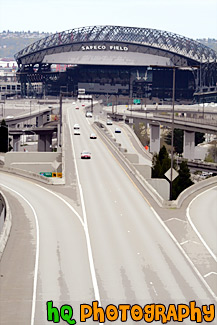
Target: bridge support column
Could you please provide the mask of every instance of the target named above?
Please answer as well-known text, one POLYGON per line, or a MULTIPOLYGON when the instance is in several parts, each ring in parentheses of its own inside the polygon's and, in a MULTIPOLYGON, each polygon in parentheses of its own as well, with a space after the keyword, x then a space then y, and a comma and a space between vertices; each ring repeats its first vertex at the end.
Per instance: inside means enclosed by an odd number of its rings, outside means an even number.
POLYGON ((194 159, 195 141, 195 132, 191 131, 185 131, 184 129, 184 141, 183 146, 184 144, 183 153, 183 157, 187 159, 194 159))
POLYGON ((50 134, 39 134, 38 143, 38 151, 41 152, 48 152, 52 151, 52 134, 48 133, 50 134))
POLYGON ((19 151, 20 147, 20 135, 13 135, 13 150, 14 152, 17 151, 15 152, 19 151))
POLYGON ((160 150, 160 125, 158 125, 150 124, 150 152, 152 153, 156 153, 158 154, 160 150))
POLYGON ((40 116, 36 117, 36 123, 37 127, 43 126, 43 115, 38 115, 40 116))

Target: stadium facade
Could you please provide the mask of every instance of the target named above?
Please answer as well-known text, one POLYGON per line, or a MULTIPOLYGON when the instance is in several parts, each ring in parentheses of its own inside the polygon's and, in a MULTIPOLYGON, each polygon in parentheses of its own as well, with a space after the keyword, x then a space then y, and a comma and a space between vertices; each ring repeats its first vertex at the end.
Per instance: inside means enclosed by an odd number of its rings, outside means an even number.
POLYGON ((28 96, 59 95, 60 91, 66 92, 76 96, 79 88, 85 89, 86 93, 107 98, 111 97, 126 98, 146 98, 150 100, 155 97, 161 100, 170 100, 172 96, 173 67, 176 67, 176 100, 182 101, 187 100, 192 101, 194 94, 198 94, 199 101, 208 93, 215 96, 217 81, 217 53, 208 47, 191 39, 172 33, 153 29, 117 26, 93 26, 73 29, 51 35, 40 40, 23 49, 15 55, 18 66, 17 77, 21 84, 22 96, 28 96), (57 71, 56 66, 61 67, 63 71, 57 71))

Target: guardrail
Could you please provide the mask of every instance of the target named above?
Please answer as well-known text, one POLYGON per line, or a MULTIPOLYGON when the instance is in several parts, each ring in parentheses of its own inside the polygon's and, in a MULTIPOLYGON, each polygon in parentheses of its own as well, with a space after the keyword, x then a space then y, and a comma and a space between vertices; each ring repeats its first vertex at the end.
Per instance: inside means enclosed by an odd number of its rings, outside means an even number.
MULTIPOLYGON (((208 119, 204 118, 204 119, 199 118, 181 117, 174 116, 174 120, 177 121, 187 122, 191 122, 195 124, 198 124, 210 126, 217 126, 217 119, 208 119)), ((172 117, 172 115, 171 114, 167 115, 157 114, 153 114, 153 117, 159 117, 163 119, 171 119, 172 117)))

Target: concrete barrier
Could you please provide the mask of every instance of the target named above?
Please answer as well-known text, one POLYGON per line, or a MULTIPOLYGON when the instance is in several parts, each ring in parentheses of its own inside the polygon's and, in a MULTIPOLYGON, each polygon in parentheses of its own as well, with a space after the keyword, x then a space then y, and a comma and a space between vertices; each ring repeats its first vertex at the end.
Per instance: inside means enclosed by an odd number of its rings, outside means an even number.
POLYGON ((8 238, 9 237, 12 224, 12 217, 10 208, 6 198, 3 194, 3 193, 0 192, 0 197, 3 209, 4 212, 2 213, 0 218, 4 218, 4 221, 0 223, 2 223, 2 227, 0 230, 0 261, 3 254, 8 238))
POLYGON ((5 159, 4 163, 5 167, 10 168, 10 167, 15 168, 21 169, 37 173, 42 172, 62 172, 62 160, 61 153, 55 152, 9 152, 5 154, 5 159))
POLYGON ((144 149, 144 148, 137 136, 133 130, 128 124, 124 124, 124 128, 126 128, 133 137, 143 152, 147 157, 150 161, 152 160, 153 156, 151 153, 144 149))
MULTIPOLYGON (((126 154, 123 154, 114 144, 110 137, 106 134, 105 129, 100 127, 100 124, 96 123, 92 125, 95 129, 95 127, 99 127, 98 131, 106 141, 113 149, 116 153, 125 166, 130 170, 132 174, 140 183, 153 198, 157 203, 159 206, 163 206, 164 202, 164 200, 159 194, 145 179, 139 172, 135 167, 132 162, 130 162, 126 156, 126 154)), ((137 158, 139 157, 136 154, 137 158)))
POLYGON ((8 168, 4 166, 0 166, 0 172, 12 173, 13 174, 29 178, 39 181, 46 184, 55 185, 63 185, 64 183, 64 179, 56 177, 46 177, 36 173, 30 171, 26 171, 21 169, 13 168, 8 168))
MULTIPOLYGON (((192 194, 199 190, 204 189, 208 186, 213 185, 217 185, 217 176, 201 181, 191 186, 182 192, 176 200, 169 201, 169 184, 167 180, 163 179, 151 179, 147 180, 141 172, 140 167, 138 168, 139 164, 133 162, 128 159, 127 155, 131 154, 124 154, 116 147, 111 139, 106 133, 104 128, 100 128, 100 132, 113 148, 115 150, 119 157, 140 183, 147 191, 152 197, 160 207, 167 208, 179 208, 185 199, 189 197, 192 194), (164 192, 166 188, 166 194, 164 192)), ((149 165, 148 167, 152 168, 149 165)))
POLYGON ((204 189, 204 191, 206 187, 214 185, 215 186, 217 186, 217 176, 214 176, 207 179, 201 181, 189 187, 182 192, 180 194, 176 200, 167 202, 167 205, 170 206, 174 206, 178 208, 182 205, 183 201, 187 198, 192 194, 198 191, 204 189))
POLYGON ((129 153, 125 153, 124 156, 131 162, 129 163, 138 164, 139 162, 139 158, 137 154, 129 153))
POLYGON ((133 163, 135 164, 133 164, 140 174, 146 179, 150 179, 151 177, 151 172, 152 174, 151 167, 152 166, 137 164, 133 163))
MULTIPOLYGON (((159 194, 163 199, 164 200, 169 200, 170 190, 170 186, 169 182, 165 179, 155 178, 151 178, 153 179, 147 179, 147 181, 159 194)), ((163 205, 165 205, 165 202, 163 202, 163 205)))

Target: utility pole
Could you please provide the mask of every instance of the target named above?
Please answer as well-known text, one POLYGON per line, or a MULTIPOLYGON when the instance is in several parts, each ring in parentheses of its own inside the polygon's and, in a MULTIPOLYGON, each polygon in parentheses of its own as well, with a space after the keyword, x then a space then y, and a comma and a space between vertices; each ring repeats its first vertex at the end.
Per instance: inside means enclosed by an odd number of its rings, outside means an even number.
POLYGON ((172 123, 171 140, 171 165, 170 182, 170 200, 172 200, 172 191, 173 167, 173 155, 174 137, 174 110, 175 92, 175 71, 176 67, 174 65, 173 67, 173 83, 172 100, 172 123))
POLYGON ((59 140, 59 147, 63 146, 62 145, 62 91, 60 91, 60 112, 59 127, 59 138, 58 136, 59 140))

